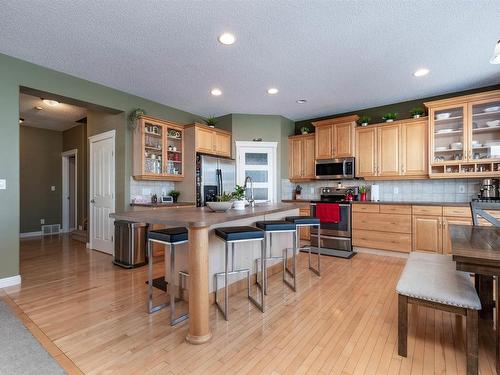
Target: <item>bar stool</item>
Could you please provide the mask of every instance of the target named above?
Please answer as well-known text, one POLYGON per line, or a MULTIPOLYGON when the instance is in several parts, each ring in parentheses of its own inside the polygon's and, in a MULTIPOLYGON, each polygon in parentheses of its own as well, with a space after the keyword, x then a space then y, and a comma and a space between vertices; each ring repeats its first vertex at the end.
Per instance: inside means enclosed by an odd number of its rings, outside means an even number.
MULTIPOLYGON (((308 268, 317 275, 320 276, 321 235, 320 226, 320 219, 310 216, 292 216, 284 218, 287 221, 296 224, 297 229, 296 232, 296 242, 299 246, 298 251, 308 251, 308 268), (311 254, 312 246, 300 247, 299 236, 301 226, 302 227, 313 227, 316 226, 318 231, 317 263, 317 268, 313 268, 311 261, 311 254)), ((286 249, 284 262, 287 262, 288 253, 288 249, 286 249)), ((290 273, 290 271, 286 270, 290 273)), ((295 269, 294 272, 295 275, 295 269)))
MULTIPOLYGON (((285 276, 286 274, 286 270, 285 253, 286 249, 284 249, 281 256, 272 256, 272 235, 278 233, 292 233, 293 245, 293 253, 295 254, 297 246, 296 239, 297 241, 296 232, 296 224, 282 220, 272 220, 268 221, 260 221, 256 222, 256 226, 265 231, 264 238, 265 257, 264 260, 264 293, 267 294, 268 282, 267 261, 281 260, 283 265, 283 282, 294 291, 296 291, 296 282, 294 274, 293 277, 293 284, 288 281, 285 276), (267 235, 269 235, 269 256, 267 256, 267 235)), ((258 270, 259 259, 256 259, 256 265, 258 270)), ((293 257, 294 266, 295 268, 295 256, 293 257)))
MULTIPOLYGON (((228 320, 228 304, 229 300, 228 289, 228 277, 235 274, 246 273, 247 281, 247 296, 252 303, 264 313, 264 292, 261 286, 264 284, 264 246, 264 231, 255 227, 247 226, 239 226, 235 227, 231 227, 215 228, 215 235, 225 242, 225 251, 224 260, 225 268, 223 272, 216 273, 214 276, 215 280, 215 301, 218 308, 221 312, 226 320, 228 320), (250 269, 235 269, 235 260, 234 256, 235 250, 235 243, 246 242, 261 241, 261 285, 257 284, 261 297, 258 303, 250 294, 250 269), (224 307, 221 306, 218 299, 218 278, 224 276, 224 307), (229 244, 231 244, 231 270, 229 270, 229 244)), ((257 274, 258 277, 258 269, 257 274)))
MULTIPOLYGON (((175 261, 175 246, 188 242, 188 232, 186 228, 182 227, 175 227, 164 229, 148 231, 148 247, 147 245, 148 259, 148 311, 150 314, 159 310, 167 306, 170 306, 170 324, 173 326, 187 319, 189 315, 186 313, 176 317, 174 283, 175 261), (170 261, 170 272, 168 272, 168 287, 169 301, 163 304, 153 306, 153 268, 152 245, 153 242, 165 245, 169 245, 170 261)), ((165 249, 165 265, 167 262, 167 252, 165 249)))

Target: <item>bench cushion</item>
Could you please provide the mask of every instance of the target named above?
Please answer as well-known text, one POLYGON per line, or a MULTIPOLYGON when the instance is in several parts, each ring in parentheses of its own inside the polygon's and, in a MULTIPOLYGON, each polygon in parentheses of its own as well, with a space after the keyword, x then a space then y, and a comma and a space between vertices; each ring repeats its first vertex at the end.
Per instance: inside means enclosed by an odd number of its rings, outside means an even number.
POLYGON ((300 224, 319 225, 320 223, 320 219, 310 216, 292 216, 290 217, 286 217, 285 220, 300 225, 300 224))
POLYGON ((215 234, 219 237, 226 241, 250 240, 253 239, 264 239, 264 231, 260 229, 254 227, 248 226, 236 226, 234 227, 224 227, 215 229, 215 234))
POLYGON ((481 310, 481 303, 468 273, 455 270, 455 263, 448 257, 448 261, 437 254, 422 254, 412 253, 402 273, 396 288, 397 293, 406 296, 438 303, 453 306, 477 310, 481 310))
POLYGON ((176 227, 172 228, 162 229, 157 230, 153 230, 148 232, 148 239, 151 239, 168 243, 174 243, 186 241, 188 240, 188 232, 187 228, 183 227, 176 227))
POLYGON ((256 224, 257 227, 265 231, 270 231, 268 232, 277 231, 292 231, 296 229, 296 224, 294 223, 281 220, 270 220, 268 221, 257 221, 256 224))

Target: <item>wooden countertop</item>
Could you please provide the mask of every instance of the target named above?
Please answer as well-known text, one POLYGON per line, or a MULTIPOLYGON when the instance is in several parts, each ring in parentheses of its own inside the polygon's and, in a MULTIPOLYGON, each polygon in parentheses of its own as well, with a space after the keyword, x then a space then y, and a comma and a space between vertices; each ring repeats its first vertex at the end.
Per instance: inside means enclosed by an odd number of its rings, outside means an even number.
POLYGON ((500 266, 500 228, 496 227, 480 226, 450 225, 450 236, 451 240, 453 257, 461 257, 479 259, 492 261, 496 263, 500 266))
POLYGON ((145 210, 137 211, 131 210, 110 214, 110 217, 119 220, 125 220, 135 222, 142 222, 152 224, 159 224, 171 226, 200 227, 208 227, 214 225, 241 219, 275 213, 289 210, 298 209, 300 205, 292 203, 275 203, 273 204, 258 204, 253 208, 248 207, 244 210, 237 210, 231 209, 226 212, 213 212, 207 207, 186 207, 176 210, 159 208, 154 210, 145 210))

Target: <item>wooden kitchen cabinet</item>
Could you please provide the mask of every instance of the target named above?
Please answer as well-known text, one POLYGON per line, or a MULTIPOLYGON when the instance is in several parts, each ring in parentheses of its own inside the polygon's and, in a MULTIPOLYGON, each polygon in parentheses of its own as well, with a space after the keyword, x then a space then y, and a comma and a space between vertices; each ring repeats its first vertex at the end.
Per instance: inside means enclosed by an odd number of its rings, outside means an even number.
POLYGON ((155 118, 150 116, 143 115, 138 118, 136 127, 133 134, 133 177, 137 180, 160 180, 181 181, 184 176, 184 126, 173 122, 155 118))
POLYGON ((304 135, 290 136, 288 141, 289 167, 289 180, 294 181, 311 180, 315 179, 315 138, 314 134, 304 135))
POLYGON ((312 123, 315 127, 315 158, 319 160, 339 158, 350 157, 354 156, 355 138, 354 130, 356 126, 356 122, 359 118, 357 115, 317 121, 312 123))
POLYGON ((211 128, 206 125, 195 123, 195 148, 196 152, 213 155, 227 157, 231 157, 231 133, 228 132, 221 129, 211 128))
POLYGON ((497 176, 500 171, 500 149, 499 145, 500 133, 500 90, 479 93, 424 103, 429 109, 429 150, 430 178, 461 178, 468 177, 472 178, 497 176))
POLYGON ((442 216, 413 215, 412 220, 413 224, 412 231, 413 244, 412 249, 414 251, 418 251, 442 253, 442 216))
POLYGON ((391 178, 396 179, 419 178, 428 177, 428 164, 427 160, 428 150, 428 126, 426 117, 418 119, 411 119, 372 125, 365 127, 359 127, 355 129, 356 142, 356 176, 368 179, 382 179, 391 178))
POLYGON ((378 127, 377 132, 378 139, 377 144, 377 155, 378 159, 377 166, 377 176, 384 177, 398 176, 401 174, 400 157, 400 146, 401 144, 400 139, 401 127, 398 123, 394 125, 387 125, 378 127))
MULTIPOLYGON (((300 240, 310 241, 310 227, 303 227, 301 228, 300 229, 300 234, 299 236, 300 240)), ((308 206, 304 207, 301 207, 299 210, 299 215, 302 216, 310 216, 310 207, 308 206)))
POLYGON ((356 129, 355 152, 355 169, 356 177, 372 177, 377 175, 377 127, 361 127, 356 129))

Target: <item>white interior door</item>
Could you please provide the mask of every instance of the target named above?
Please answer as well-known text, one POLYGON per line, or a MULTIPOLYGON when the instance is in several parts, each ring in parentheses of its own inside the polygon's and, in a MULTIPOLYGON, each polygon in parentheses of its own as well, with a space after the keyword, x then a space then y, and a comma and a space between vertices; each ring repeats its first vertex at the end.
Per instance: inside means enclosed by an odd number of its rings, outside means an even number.
MULTIPOLYGON (((247 176, 251 177, 253 181, 254 191, 254 198, 256 202, 265 202, 267 201, 276 202, 277 198, 277 162, 276 158, 277 142, 248 142, 236 141, 237 167, 237 183, 242 186, 247 176)), ((247 197, 249 197, 251 192, 247 191, 247 197)))
POLYGON ((108 253, 113 255, 114 249, 114 220, 109 217, 110 213, 113 213, 115 209, 115 131, 110 131, 89 138, 90 144, 90 210, 90 221, 89 225, 90 231, 90 248, 108 253))

